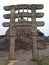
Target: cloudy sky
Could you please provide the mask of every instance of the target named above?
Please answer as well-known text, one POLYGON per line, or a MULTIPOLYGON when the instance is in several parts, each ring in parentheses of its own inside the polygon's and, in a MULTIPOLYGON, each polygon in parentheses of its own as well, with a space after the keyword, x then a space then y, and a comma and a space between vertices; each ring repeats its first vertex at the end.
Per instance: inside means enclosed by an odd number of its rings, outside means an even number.
MULTIPOLYGON (((11 5, 24 4, 44 4, 44 8, 39 12, 44 12, 44 17, 36 20, 43 21, 44 21, 45 25, 46 26, 40 27, 37 28, 40 30, 47 36, 49 35, 49 0, 0 0, 0 35, 4 35, 8 28, 7 27, 3 27, 2 24, 2 23, 8 21, 6 20, 3 18, 3 14, 8 13, 10 12, 4 11, 3 7, 7 5, 11 5)), ((11 20, 7 20, 9 21, 11 20)))

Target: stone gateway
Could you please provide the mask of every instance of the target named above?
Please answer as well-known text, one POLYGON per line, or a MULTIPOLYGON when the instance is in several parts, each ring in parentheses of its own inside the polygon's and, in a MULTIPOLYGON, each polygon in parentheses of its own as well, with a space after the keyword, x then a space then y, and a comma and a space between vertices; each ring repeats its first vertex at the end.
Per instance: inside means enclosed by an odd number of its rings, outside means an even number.
MULTIPOLYGON (((38 60, 38 51, 37 47, 38 47, 37 41, 38 37, 37 28, 39 26, 44 26, 44 22, 42 21, 36 21, 36 18, 40 18, 44 16, 44 14, 42 13, 37 13, 36 10, 38 10, 43 9, 43 5, 41 4, 30 4, 32 5, 27 4, 23 4, 19 5, 14 5, 8 6, 4 6, 4 10, 12 12, 9 14, 5 14, 4 17, 6 19, 10 19, 10 22, 4 22, 3 25, 5 27, 9 27, 9 31, 10 45, 10 58, 8 59, 12 60, 15 59, 14 55, 15 45, 15 41, 17 37, 19 37, 20 38, 21 36, 21 40, 25 40, 26 43, 27 38, 28 39, 30 39, 25 37, 25 35, 26 32, 24 32, 24 28, 25 26, 26 28, 25 29, 29 27, 31 29, 27 30, 31 32, 30 38, 31 37, 32 41, 32 60, 38 60), (23 33, 21 33, 20 30, 22 30, 23 32, 23 33), (19 30, 16 29, 17 27, 18 29, 19 30), (22 34, 24 33, 25 34, 23 35, 22 34), (26 40, 24 39, 26 38, 26 40), (19 28, 20 26, 20 29, 19 28), (20 36, 18 36, 18 35, 19 35, 20 36)), ((29 36, 29 34, 26 35, 29 36)), ((29 32, 27 32, 27 33, 28 33, 29 32)), ((17 41, 16 42, 17 44, 17 41)))

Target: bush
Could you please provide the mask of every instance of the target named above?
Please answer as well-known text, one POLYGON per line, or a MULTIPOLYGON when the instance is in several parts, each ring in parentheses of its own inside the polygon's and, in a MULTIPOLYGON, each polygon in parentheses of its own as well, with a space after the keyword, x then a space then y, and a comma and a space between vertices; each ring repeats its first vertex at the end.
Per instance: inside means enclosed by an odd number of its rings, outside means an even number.
POLYGON ((39 65, 49 65, 49 57, 47 57, 39 61, 39 65))

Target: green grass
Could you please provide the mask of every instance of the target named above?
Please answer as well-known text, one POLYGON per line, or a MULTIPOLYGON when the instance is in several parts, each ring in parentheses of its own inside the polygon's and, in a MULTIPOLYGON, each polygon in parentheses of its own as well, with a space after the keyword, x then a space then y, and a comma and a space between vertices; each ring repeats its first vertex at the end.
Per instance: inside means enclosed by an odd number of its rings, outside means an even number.
POLYGON ((39 61, 39 65, 49 65, 49 57, 47 57, 39 61))
POLYGON ((1 61, 0 64, 1 65, 5 65, 5 62, 1 61))
POLYGON ((7 63, 7 61, 0 61, 0 65, 6 65, 7 63))

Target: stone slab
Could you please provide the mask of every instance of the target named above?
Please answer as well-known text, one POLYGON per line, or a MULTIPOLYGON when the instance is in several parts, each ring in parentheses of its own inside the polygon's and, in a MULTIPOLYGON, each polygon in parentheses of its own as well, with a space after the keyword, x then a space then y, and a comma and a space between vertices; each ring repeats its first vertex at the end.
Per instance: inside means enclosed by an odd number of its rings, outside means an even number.
MULTIPOLYGON (((44 7, 43 4, 30 4, 32 5, 28 4, 23 4, 19 5, 14 5, 15 6, 15 10, 17 10, 19 6, 19 9, 23 9, 21 8, 28 9, 26 8, 31 9, 31 6, 35 5, 35 9, 42 9, 44 7)), ((13 5, 8 5, 10 6, 4 6, 4 10, 8 11, 12 9, 11 8, 13 5)))
MULTIPOLYGON (((15 22, 15 26, 29 26, 34 22, 15 22)), ((44 22, 40 21, 37 21, 36 24, 38 26, 44 26, 44 22)), ((9 22, 5 22, 1 24, 5 27, 9 27, 10 25, 10 23, 9 22)))

